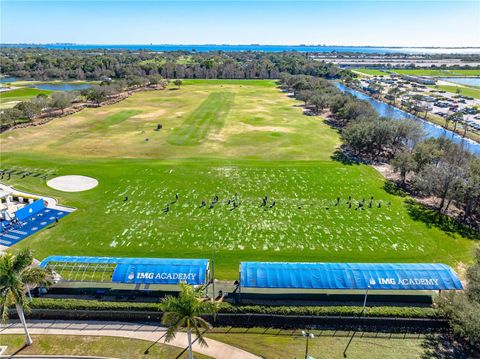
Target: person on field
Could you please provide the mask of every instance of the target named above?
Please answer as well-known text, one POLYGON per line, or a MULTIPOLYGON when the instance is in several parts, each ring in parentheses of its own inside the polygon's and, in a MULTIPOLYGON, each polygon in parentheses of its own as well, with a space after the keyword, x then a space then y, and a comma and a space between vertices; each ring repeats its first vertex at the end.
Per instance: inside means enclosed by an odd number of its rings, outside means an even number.
POLYGON ((262 201, 262 203, 261 207, 263 207, 267 205, 268 200, 268 196, 265 196, 262 201))

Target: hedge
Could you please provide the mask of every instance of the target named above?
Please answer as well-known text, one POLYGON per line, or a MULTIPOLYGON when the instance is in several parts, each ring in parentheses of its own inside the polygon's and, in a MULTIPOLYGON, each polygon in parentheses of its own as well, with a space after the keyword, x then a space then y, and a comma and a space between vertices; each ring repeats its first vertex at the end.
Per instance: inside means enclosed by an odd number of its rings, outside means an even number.
MULTIPOLYGON (((362 307, 356 306, 271 306, 249 305, 234 305, 227 303, 223 303, 219 313, 242 314, 262 314, 302 316, 357 316, 361 314, 362 307)), ((159 304, 155 303, 112 302, 92 300, 64 299, 34 298, 31 308, 35 309, 87 310, 108 311, 130 310, 128 311, 160 311, 159 304)), ((427 307, 402 307, 383 306, 379 307, 368 307, 364 316, 373 317, 414 318, 440 318, 442 317, 438 309, 427 307)))

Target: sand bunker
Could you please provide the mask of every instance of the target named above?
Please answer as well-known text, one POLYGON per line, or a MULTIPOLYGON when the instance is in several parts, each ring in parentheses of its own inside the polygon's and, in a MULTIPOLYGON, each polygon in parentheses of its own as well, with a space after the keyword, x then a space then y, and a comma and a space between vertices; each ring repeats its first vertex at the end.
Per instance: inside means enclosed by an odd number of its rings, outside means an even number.
POLYGON ((66 176, 60 176, 52 179, 47 182, 48 186, 57 190, 68 192, 76 192, 85 191, 93 188, 98 185, 98 181, 95 179, 90 177, 78 175, 68 175, 66 176))

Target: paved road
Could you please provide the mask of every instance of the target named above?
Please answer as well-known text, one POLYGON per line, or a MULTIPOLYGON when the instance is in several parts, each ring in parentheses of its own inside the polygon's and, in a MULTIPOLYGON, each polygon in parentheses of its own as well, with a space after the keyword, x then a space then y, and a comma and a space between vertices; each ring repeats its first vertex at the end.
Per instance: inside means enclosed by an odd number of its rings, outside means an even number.
MULTIPOLYGON (((71 335, 94 336, 104 336, 123 337, 143 340, 154 342, 165 333, 165 327, 153 325, 145 325, 132 323, 114 322, 86 321, 59 321, 37 320, 29 320, 30 334, 71 335)), ((194 351, 214 358, 223 359, 259 359, 259 357, 243 350, 221 342, 210 339, 206 339, 209 347, 202 347, 196 343, 193 346, 194 351)), ((20 323, 12 321, 9 325, 4 325, 0 326, 0 334, 23 334, 23 329, 20 323)), ((166 344, 178 347, 185 348, 188 342, 186 333, 178 333, 175 339, 166 344)), ((163 338, 159 343, 164 343, 163 338)))

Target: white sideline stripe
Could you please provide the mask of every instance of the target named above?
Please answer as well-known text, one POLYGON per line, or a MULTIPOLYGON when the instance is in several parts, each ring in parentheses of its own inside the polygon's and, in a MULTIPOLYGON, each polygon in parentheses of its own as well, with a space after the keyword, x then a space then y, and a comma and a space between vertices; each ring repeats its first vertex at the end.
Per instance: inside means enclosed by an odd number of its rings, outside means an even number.
POLYGON ((27 232, 16 230, 10 230, 10 232, 11 232, 22 235, 26 235, 27 233, 27 232))
POLYGON ((3 235, 3 237, 12 239, 16 240, 20 238, 20 237, 15 236, 7 234, 1 234, 2 237, 3 235))

